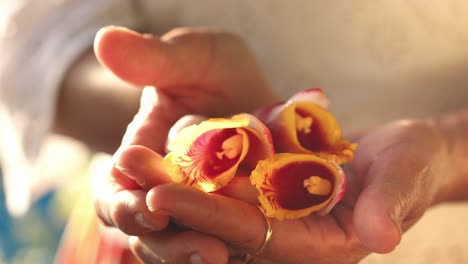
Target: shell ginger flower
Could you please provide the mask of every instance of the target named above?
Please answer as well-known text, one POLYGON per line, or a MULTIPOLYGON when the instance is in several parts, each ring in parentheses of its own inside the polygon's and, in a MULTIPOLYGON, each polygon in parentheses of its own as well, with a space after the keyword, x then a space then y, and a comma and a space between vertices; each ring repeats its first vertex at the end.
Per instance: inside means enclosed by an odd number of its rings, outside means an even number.
POLYGON ((310 89, 301 92, 291 97, 288 101, 265 108, 257 113, 258 117, 267 125, 271 132, 275 146, 276 152, 302 153, 313 154, 328 159, 332 159, 340 164, 348 162, 352 160, 356 146, 343 139, 340 125, 334 116, 325 109, 328 105, 328 101, 321 89, 310 89))
POLYGON ((280 220, 300 218, 316 212, 320 215, 325 215, 343 198, 346 187, 346 178, 342 169, 336 162, 327 160, 313 155, 304 154, 280 153, 260 162, 250 177, 252 183, 260 193, 259 200, 264 209, 266 216, 280 220))
POLYGON ((273 155, 274 151, 270 133, 267 127, 255 117, 249 114, 241 114, 228 118, 215 118, 204 121, 199 124, 183 128, 168 145, 168 153, 163 160, 167 171, 176 182, 186 184, 207 192, 212 192, 226 185, 235 175, 240 166, 254 168, 259 160, 265 159, 273 155))

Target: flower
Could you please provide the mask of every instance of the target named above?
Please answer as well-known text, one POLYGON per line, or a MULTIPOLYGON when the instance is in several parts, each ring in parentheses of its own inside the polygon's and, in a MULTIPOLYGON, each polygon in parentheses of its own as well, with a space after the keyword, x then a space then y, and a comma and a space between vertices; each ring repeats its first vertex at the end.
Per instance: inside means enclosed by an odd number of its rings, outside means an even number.
POLYGON ((235 175, 240 166, 254 168, 259 160, 265 159, 275 154, 270 133, 267 127, 253 115, 247 114, 240 114, 229 118, 215 118, 204 121, 199 124, 183 128, 168 145, 168 152, 163 161, 169 174, 176 182, 186 184, 207 192, 212 192, 226 185, 235 175))
POLYGON ((271 132, 276 152, 282 152, 314 154, 321 157, 334 160, 340 164, 352 161, 356 145, 350 143, 342 138, 342 132, 338 122, 334 116, 325 109, 328 107, 328 100, 321 89, 316 88, 303 91, 295 95, 285 102, 276 104, 265 108, 255 113, 267 126, 271 132))
POLYGON ((321 158, 314 155, 306 154, 279 153, 265 160, 259 162, 257 167, 252 172, 250 179, 259 192, 259 200, 264 209, 266 216, 280 220, 300 218, 316 212, 320 215, 325 215, 343 198, 346 187, 346 178, 344 173, 340 166, 334 161, 321 158))
POLYGON ((325 215, 343 198, 346 187, 346 177, 340 165, 352 160, 356 146, 343 139, 341 129, 337 120, 327 109, 329 101, 321 89, 313 88, 296 94, 286 101, 277 103, 261 109, 253 115, 244 113, 228 118, 215 118, 207 120, 200 116, 189 116, 178 121, 170 131, 168 137, 167 154, 163 161, 167 171, 174 181, 194 187, 206 192, 213 192, 225 186, 237 175, 250 175, 250 180, 259 192, 259 200, 265 211, 266 216, 281 220, 300 218, 315 212, 320 215, 325 215))

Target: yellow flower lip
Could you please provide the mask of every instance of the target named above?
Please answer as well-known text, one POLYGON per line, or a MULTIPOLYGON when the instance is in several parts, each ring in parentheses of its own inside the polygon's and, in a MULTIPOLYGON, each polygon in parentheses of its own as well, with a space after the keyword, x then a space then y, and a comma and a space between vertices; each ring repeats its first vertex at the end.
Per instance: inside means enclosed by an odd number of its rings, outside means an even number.
POLYGON ((274 154, 271 136, 269 130, 256 118, 249 114, 241 114, 228 118, 215 118, 204 121, 199 124, 183 128, 167 146, 168 152, 163 161, 169 174, 175 182, 186 184, 207 192, 215 191, 224 186, 234 177, 241 163, 253 168, 259 160, 264 159, 274 154))
POLYGON ((314 155, 306 154, 280 153, 260 162, 252 173, 250 178, 252 183, 259 192, 259 201, 264 208, 267 216, 281 220, 298 218, 303 217, 315 212, 321 215, 327 214, 338 201, 343 197, 346 186, 346 180, 343 170, 333 161, 329 161, 314 155))

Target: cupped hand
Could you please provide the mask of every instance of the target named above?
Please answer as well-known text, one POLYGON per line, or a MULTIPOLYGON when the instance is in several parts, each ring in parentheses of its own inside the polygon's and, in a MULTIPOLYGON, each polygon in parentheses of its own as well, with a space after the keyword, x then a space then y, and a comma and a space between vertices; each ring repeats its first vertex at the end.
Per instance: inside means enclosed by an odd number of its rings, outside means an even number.
MULTIPOLYGON (((101 219, 110 226, 114 226, 129 234, 140 234, 168 224, 168 216, 155 216, 147 208, 145 201, 146 194, 143 190, 162 183, 170 182, 169 178, 162 177, 157 178, 133 173, 125 164, 130 159, 146 158, 144 154, 139 156, 127 155, 129 159, 122 157, 123 150, 132 145, 146 146, 157 161, 163 153, 168 131, 179 118, 187 114, 199 114, 207 116, 224 116, 240 112, 247 112, 276 101, 275 96, 259 70, 254 58, 245 44, 235 35, 208 29, 178 29, 171 31, 160 38, 156 36, 140 34, 124 28, 106 27, 97 34, 94 47, 96 55, 101 63, 121 79, 136 86, 145 86, 141 100, 141 106, 133 121, 129 125, 120 148, 114 156, 111 172, 93 182, 96 209, 101 219)), ((149 165, 142 166, 138 169, 149 171, 158 170, 158 166, 149 165)))
MULTIPOLYGON (((311 215, 302 219, 279 221, 272 220, 273 235, 265 249, 254 263, 356 263, 372 252, 385 253, 392 251, 398 244, 404 231, 413 225, 431 205, 440 201, 446 191, 446 187, 452 173, 445 141, 433 125, 423 121, 406 120, 393 123, 364 133, 355 139, 358 145, 354 161, 345 167, 349 184, 344 199, 326 216, 311 215)), ((255 191, 246 179, 241 178, 225 190, 224 195, 204 193, 189 187, 177 184, 161 184, 150 190, 147 197, 148 208, 156 215, 169 216, 189 230, 170 230, 173 226, 159 233, 149 233, 133 239, 132 244, 135 253, 143 260, 164 260, 168 263, 189 263, 192 258, 201 259, 206 263, 243 263, 241 259, 227 249, 235 248, 242 252, 255 252, 260 246, 265 237, 266 227, 265 220, 256 206, 255 191), (207 240, 205 245, 198 242, 207 240)), ((145 148, 133 148, 133 157, 144 157, 157 163, 154 153, 148 152, 144 154, 145 148)), ((146 171, 146 175, 159 173, 146 171)))

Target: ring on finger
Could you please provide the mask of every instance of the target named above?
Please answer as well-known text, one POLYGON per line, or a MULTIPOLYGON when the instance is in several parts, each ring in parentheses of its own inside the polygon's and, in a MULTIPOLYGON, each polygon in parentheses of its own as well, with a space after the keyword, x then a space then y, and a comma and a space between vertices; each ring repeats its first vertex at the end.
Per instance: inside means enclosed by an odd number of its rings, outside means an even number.
POLYGON ((255 259, 255 258, 261 254, 271 239, 273 231, 272 230, 271 219, 265 215, 265 213, 262 207, 258 206, 259 211, 260 210, 265 222, 266 226, 266 230, 264 239, 261 245, 257 251, 252 254, 246 253, 244 256, 244 261, 248 264, 252 264, 255 259))

